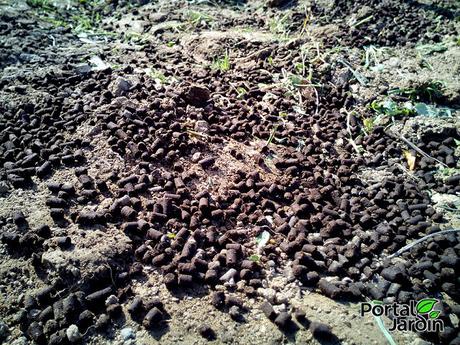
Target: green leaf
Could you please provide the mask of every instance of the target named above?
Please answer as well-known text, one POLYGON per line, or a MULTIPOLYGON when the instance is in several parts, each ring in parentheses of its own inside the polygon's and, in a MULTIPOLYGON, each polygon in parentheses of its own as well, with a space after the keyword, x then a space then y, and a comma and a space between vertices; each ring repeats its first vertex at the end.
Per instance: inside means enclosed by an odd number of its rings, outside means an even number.
POLYGON ((176 236, 176 234, 172 233, 167 233, 167 237, 170 239, 174 239, 176 236))
POLYGON ((415 106, 415 108, 418 114, 421 115, 426 115, 424 116, 430 115, 430 113, 427 105, 423 103, 417 103, 415 106))
POLYGON ((412 104, 409 102, 399 105, 396 102, 389 98, 388 98, 381 102, 373 101, 369 107, 377 113, 388 116, 397 116, 401 115, 406 116, 413 114, 414 110, 412 104))
POLYGON ((434 306, 438 301, 437 299, 433 299, 427 298, 419 301, 416 306, 416 309, 418 313, 423 314, 429 313, 434 307, 434 306))
POLYGON ((440 311, 432 311, 429 314, 429 316, 431 319, 435 319, 439 317, 440 313, 440 311))
POLYGON ((255 254, 254 254, 250 256, 249 259, 250 260, 254 262, 259 262, 260 260, 260 256, 255 254))
POLYGON ((373 300, 372 303, 377 305, 381 305, 384 303, 381 301, 377 300, 373 300))
POLYGON ((375 124, 373 118, 365 118, 363 121, 363 125, 366 132, 368 133, 372 132, 373 129, 375 124))
POLYGON ((426 103, 416 103, 414 107, 417 113, 417 114, 425 116, 442 117, 446 116, 447 117, 451 117, 452 115, 451 109, 446 107, 437 107, 425 104, 426 103))

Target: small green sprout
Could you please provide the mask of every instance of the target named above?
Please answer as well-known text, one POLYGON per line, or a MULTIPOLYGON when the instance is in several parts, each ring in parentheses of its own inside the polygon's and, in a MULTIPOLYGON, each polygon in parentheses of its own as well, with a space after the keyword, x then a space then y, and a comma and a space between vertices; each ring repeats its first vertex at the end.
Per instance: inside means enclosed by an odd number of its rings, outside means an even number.
POLYGON ((267 59, 268 64, 272 66, 274 66, 274 60, 272 56, 269 56, 267 59))
POLYGON ((412 104, 407 104, 400 106, 392 100, 388 98, 382 102, 377 101, 373 101, 370 106, 370 108, 379 114, 389 116, 405 116, 414 115, 414 110, 412 104))
POLYGON ((409 98, 415 101, 423 100, 427 99, 432 102, 443 97, 444 85, 441 81, 430 81, 422 83, 421 84, 411 88, 398 88, 391 90, 387 93, 391 94, 389 95, 394 94, 401 95, 409 98))
POLYGON ((296 63, 295 65, 295 69, 298 74, 303 74, 303 73, 305 69, 305 65, 302 63, 296 63))
POLYGON ((247 90, 243 87, 238 87, 237 89, 236 87, 237 94, 237 98, 243 98, 243 97, 247 92, 247 90))
POLYGON ((268 24, 269 28, 269 30, 272 34, 280 36, 282 38, 286 38, 290 35, 288 33, 288 29, 290 22, 288 14, 283 15, 285 16, 279 16, 281 15, 276 16, 270 20, 268 24))
POLYGON ((214 21, 214 17, 211 16, 205 13, 200 12, 191 10, 187 14, 187 21, 190 25, 195 27, 199 25, 207 25, 214 21))
POLYGON ((368 134, 372 132, 375 126, 375 119, 371 117, 367 118, 364 118, 363 121, 363 129, 366 134, 368 134))
POLYGON ((170 83, 170 79, 166 76, 161 71, 149 68, 148 70, 147 68, 147 75, 154 79, 161 84, 168 84, 170 83))
POLYGON ((221 72, 225 72, 229 70, 230 70, 231 67, 230 60, 228 52, 224 55, 224 56, 213 61, 212 66, 213 69, 220 70, 221 72))

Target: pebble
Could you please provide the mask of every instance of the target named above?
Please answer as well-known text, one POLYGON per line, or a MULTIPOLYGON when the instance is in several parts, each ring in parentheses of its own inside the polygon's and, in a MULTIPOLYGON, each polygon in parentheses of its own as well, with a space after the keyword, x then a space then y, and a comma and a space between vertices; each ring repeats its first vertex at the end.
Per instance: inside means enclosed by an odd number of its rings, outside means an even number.
POLYGON ((128 327, 126 328, 121 329, 120 333, 122 337, 124 340, 133 339, 135 338, 135 334, 132 328, 128 327))
POLYGON ((201 153, 199 152, 197 152, 193 154, 191 159, 193 163, 197 163, 201 158, 201 153))
POLYGON ((105 304, 107 306, 115 304, 118 304, 119 302, 118 298, 114 295, 111 295, 106 299, 105 304))
POLYGON ((80 340, 82 336, 77 326, 73 324, 67 328, 66 333, 68 340, 72 343, 76 343, 80 340))

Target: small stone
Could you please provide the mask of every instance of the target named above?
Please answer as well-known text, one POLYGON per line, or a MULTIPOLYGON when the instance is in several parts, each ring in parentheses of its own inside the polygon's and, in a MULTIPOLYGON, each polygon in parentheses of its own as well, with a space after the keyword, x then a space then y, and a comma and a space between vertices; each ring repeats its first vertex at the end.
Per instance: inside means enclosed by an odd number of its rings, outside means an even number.
POLYGON ((205 133, 207 133, 209 128, 209 124, 206 121, 202 120, 198 120, 197 122, 196 120, 195 126, 194 128, 196 132, 205 133))
POLYGON ((135 334, 132 328, 128 327, 127 328, 123 328, 120 332, 122 337, 124 340, 133 339, 135 338, 135 334))
POLYGON ((107 306, 115 304, 118 304, 119 302, 118 298, 114 295, 111 295, 106 299, 105 304, 107 306))
POLYGON ((128 91, 129 91, 132 86, 131 82, 127 80, 120 77, 119 77, 112 83, 110 88, 112 92, 115 96, 120 96, 124 94, 128 91))
POLYGON ((237 273, 236 269, 232 268, 230 268, 225 274, 220 277, 220 281, 224 282, 228 281, 233 278, 234 278, 237 273))
POLYGON ((78 328, 74 323, 67 328, 66 333, 67 337, 71 343, 77 343, 81 338, 82 337, 80 332, 78 328))
POLYGON ((191 160, 193 163, 197 163, 201 158, 201 153, 199 152, 197 152, 193 154, 191 160))
POLYGON ((202 159, 198 162, 200 164, 203 169, 207 169, 213 166, 215 162, 215 158, 213 157, 210 157, 202 159))
POLYGON ((5 182, 1 181, 0 184, 0 195, 2 195, 8 193, 10 189, 9 188, 7 184, 5 182))
POLYGON ((143 322, 144 327, 148 329, 155 327, 163 320, 163 314, 157 307, 153 307, 147 314, 144 319, 143 322))

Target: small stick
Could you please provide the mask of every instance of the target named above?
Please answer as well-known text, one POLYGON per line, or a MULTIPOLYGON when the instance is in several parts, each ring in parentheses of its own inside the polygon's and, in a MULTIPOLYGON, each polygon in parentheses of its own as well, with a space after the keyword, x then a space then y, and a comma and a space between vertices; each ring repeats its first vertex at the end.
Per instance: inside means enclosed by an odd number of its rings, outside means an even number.
POLYGON ((365 23, 373 18, 373 15, 371 15, 367 17, 356 23, 350 26, 353 27, 357 27, 365 23))
POLYGON ((399 255, 404 252, 410 249, 416 245, 424 241, 429 238, 439 235, 443 235, 449 233, 460 232, 460 229, 447 229, 449 230, 445 230, 433 233, 416 240, 413 242, 403 247, 394 253, 388 256, 387 258, 392 258, 399 255))
POLYGON ((347 114, 347 121, 346 119, 347 126, 347 130, 350 136, 349 140, 355 150, 358 154, 358 155, 362 155, 361 154, 359 151, 359 149, 356 144, 354 140, 352 135, 350 121, 351 113, 345 110, 345 111, 347 114))
POLYGON ((318 91, 317 91, 316 87, 312 85, 312 87, 314 90, 316 98, 316 102, 315 117, 319 112, 319 108, 320 104, 318 91))
POLYGON ((385 131, 386 134, 391 137, 402 140, 405 143, 410 147, 426 158, 431 159, 437 162, 443 166, 445 167, 449 167, 446 164, 433 157, 432 157, 419 148, 414 144, 407 139, 402 135, 397 135, 390 132, 392 131, 385 131))

